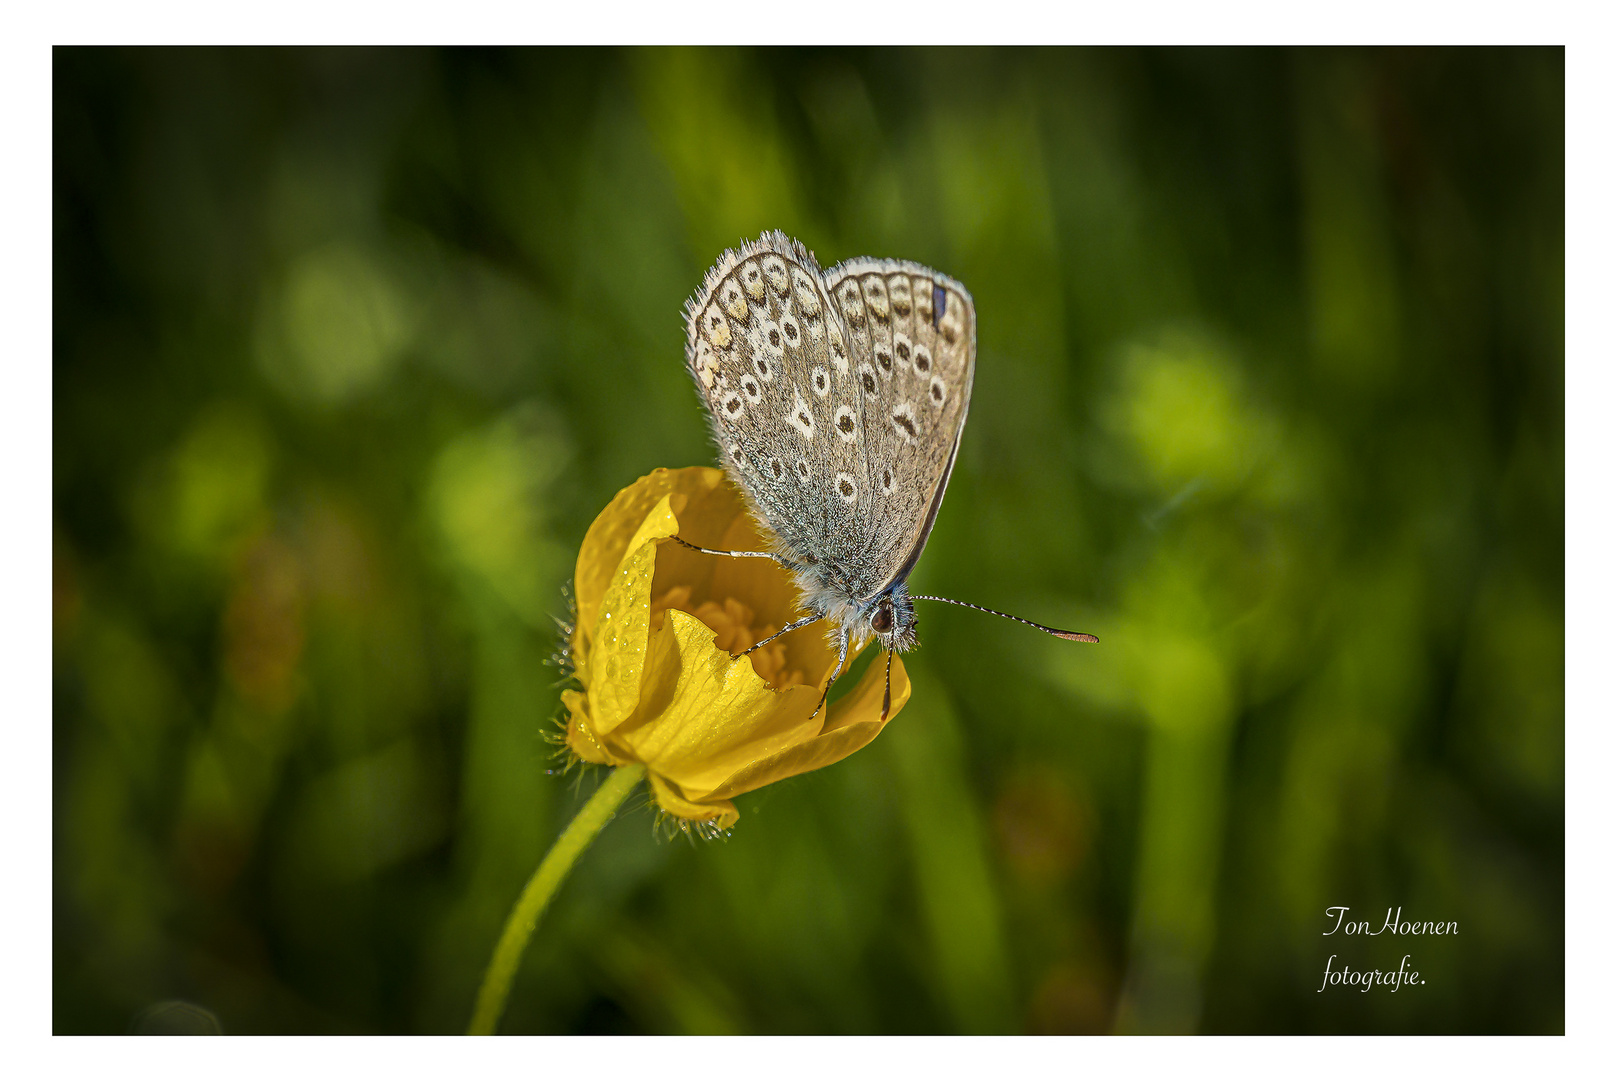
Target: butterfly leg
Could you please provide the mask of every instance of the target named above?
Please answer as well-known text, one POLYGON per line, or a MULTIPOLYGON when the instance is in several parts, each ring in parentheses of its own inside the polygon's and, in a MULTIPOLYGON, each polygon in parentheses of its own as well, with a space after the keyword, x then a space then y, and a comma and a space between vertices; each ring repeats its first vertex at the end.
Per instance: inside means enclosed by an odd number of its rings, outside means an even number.
POLYGON ((886 654, 885 677, 885 684, 880 721, 888 719, 891 703, 890 684, 890 677, 892 669, 893 650, 888 650, 886 654))
POLYGON ((787 632, 801 628, 821 620, 825 616, 817 615, 810 615, 786 625, 748 648, 738 655, 745 656, 787 632))
POLYGON ((692 544, 675 535, 671 539, 685 547, 700 553, 732 557, 749 557, 770 559, 785 567, 791 568, 790 564, 780 556, 769 552, 739 551, 711 549, 692 544))
POLYGON ((847 630, 840 630, 840 647, 837 661, 824 689, 817 707, 811 714, 812 720, 826 703, 831 686, 842 672, 847 653, 850 638, 847 630))

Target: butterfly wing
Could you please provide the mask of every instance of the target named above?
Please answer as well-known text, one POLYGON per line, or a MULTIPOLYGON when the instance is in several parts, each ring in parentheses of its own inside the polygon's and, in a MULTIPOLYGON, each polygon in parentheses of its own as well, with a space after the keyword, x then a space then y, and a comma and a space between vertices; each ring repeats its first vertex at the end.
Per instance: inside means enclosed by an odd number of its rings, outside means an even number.
POLYGON ((862 573, 854 595, 863 599, 876 595, 909 575, 926 543, 948 484, 970 399, 976 356, 976 316, 971 296, 961 284, 929 268, 908 261, 861 258, 840 264, 827 273, 823 282, 847 334, 852 374, 864 409, 865 483, 875 500, 866 519, 871 525, 855 563, 862 573))
POLYGON ((779 553, 804 566, 850 566, 860 549, 858 522, 869 519, 871 490, 865 479, 865 423, 859 398, 853 391, 845 330, 823 287, 821 269, 807 249, 778 231, 723 254, 687 306, 687 363, 709 415, 724 469, 752 502, 756 515, 780 543, 779 553))

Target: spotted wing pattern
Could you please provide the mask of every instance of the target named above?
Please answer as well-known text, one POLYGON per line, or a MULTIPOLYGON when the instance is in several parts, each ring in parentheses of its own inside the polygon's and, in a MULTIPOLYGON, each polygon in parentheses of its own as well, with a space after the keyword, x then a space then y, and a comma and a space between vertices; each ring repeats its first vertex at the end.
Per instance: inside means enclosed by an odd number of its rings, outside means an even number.
POLYGON ((856 598, 872 597, 909 574, 927 540, 950 476, 970 400, 976 355, 976 318, 972 298, 962 284, 917 263, 859 257, 828 271, 823 282, 846 329, 852 374, 863 406, 865 429, 864 483, 874 496, 862 549, 855 561, 860 576, 853 584, 856 598))
POLYGON ((837 584, 861 551, 859 521, 870 520, 871 502, 864 443, 867 429, 860 396, 855 390, 846 331, 824 289, 821 269, 807 249, 778 231, 723 254, 687 306, 687 363, 709 415, 724 469, 752 501, 756 514, 780 542, 779 553, 822 574, 837 569, 829 583, 837 584))

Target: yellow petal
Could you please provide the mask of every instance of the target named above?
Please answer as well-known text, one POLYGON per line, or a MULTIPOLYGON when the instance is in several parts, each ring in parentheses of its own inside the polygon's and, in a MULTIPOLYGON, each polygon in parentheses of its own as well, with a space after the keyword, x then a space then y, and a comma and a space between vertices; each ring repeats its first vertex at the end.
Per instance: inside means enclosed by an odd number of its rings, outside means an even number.
MULTIPOLYGON (((667 741, 655 746, 652 741, 633 747, 637 759, 647 761, 650 775, 659 779, 653 790, 662 808, 679 817, 714 820, 721 828, 731 827, 738 815, 729 799, 775 781, 833 764, 871 742, 888 723, 881 718, 885 663, 875 657, 855 689, 834 704, 824 725, 807 717, 821 693, 814 685, 773 692, 740 662, 729 663, 723 677, 706 685, 699 679, 685 680, 660 722, 674 728, 660 733, 667 741), (754 697, 761 692, 777 700, 754 697)), ((903 663, 896 656, 891 675, 891 705, 888 719, 892 719, 909 699, 911 688, 903 663)), ((685 613, 671 612, 672 621, 685 613)))
POLYGON ((750 762, 816 736, 822 728, 822 717, 811 718, 821 694, 817 686, 800 684, 781 690, 770 689, 747 658, 734 659, 713 645, 713 631, 686 611, 670 610, 650 649, 642 711, 610 735, 613 743, 686 792, 707 790, 750 762))
POLYGON ((675 534, 679 527, 670 506, 670 495, 663 495, 647 514, 602 596, 582 679, 588 693, 592 726, 599 738, 607 735, 635 710, 641 698, 643 673, 651 626, 650 591, 657 551, 655 540, 675 534))
POLYGON ((561 698, 568 715, 566 743, 575 756, 590 763, 619 765, 629 763, 632 759, 613 753, 597 739, 591 727, 587 694, 577 691, 564 689, 561 698))
POLYGON ((740 816, 734 805, 725 799, 702 804, 686 799, 676 787, 656 774, 649 771, 647 778, 655 799, 661 809, 672 816, 686 820, 711 822, 720 829, 728 829, 735 825, 740 816))
POLYGON ((887 718, 880 720, 884 682, 884 664, 881 657, 874 658, 857 687, 837 703, 825 728, 816 737, 744 766, 707 794, 707 799, 726 799, 769 783, 833 764, 871 742, 909 699, 911 688, 902 660, 896 655, 890 677, 890 710, 887 718))
POLYGON ((576 666, 582 668, 600 612, 603 597, 621 562, 652 508, 669 495, 678 493, 686 499, 709 494, 723 485, 724 475, 718 469, 696 467, 676 470, 659 469, 620 491, 588 529, 577 560, 574 582, 576 609, 576 627, 574 642, 576 666))

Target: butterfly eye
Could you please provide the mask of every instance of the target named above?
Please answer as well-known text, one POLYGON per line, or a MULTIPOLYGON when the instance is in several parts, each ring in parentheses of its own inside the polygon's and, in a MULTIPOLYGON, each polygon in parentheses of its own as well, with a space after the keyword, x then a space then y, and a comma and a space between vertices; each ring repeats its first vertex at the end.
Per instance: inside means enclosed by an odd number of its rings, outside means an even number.
POLYGON ((873 613, 870 620, 870 624, 873 630, 878 633, 885 633, 892 629, 894 624, 892 610, 887 604, 878 607, 873 613))

